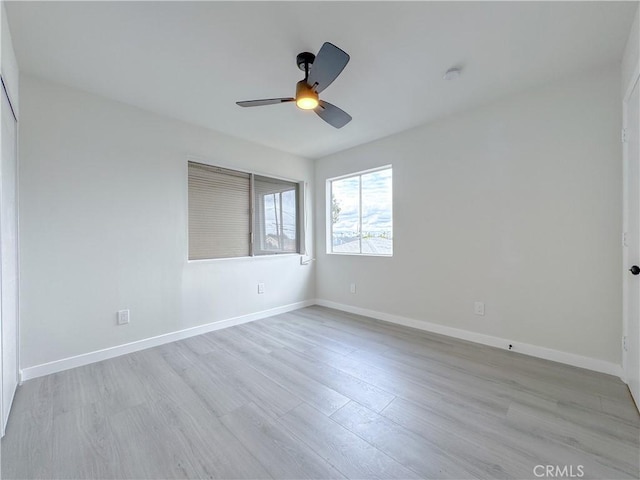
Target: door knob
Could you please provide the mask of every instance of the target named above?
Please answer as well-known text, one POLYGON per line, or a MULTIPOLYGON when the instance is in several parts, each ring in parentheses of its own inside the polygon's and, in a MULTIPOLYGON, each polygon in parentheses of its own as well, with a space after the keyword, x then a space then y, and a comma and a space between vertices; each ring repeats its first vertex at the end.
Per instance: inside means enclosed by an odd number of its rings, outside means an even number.
POLYGON ((634 275, 639 275, 640 273, 640 267, 636 265, 634 265, 628 270, 634 275))

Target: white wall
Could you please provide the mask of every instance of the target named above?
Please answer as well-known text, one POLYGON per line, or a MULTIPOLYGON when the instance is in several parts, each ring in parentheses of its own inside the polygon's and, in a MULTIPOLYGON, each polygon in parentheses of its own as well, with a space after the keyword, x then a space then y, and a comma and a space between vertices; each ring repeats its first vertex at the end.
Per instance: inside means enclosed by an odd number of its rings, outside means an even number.
MULTIPOLYGON (((588 73, 318 160, 316 166, 317 297, 322 300, 443 325, 620 364, 621 358, 621 311, 620 238, 621 226, 620 65, 588 73), (391 163, 394 171, 394 254, 392 258, 326 255, 325 234, 325 182, 327 178, 391 163), (473 301, 486 302, 486 316, 473 316, 473 301), (357 294, 349 294, 349 282, 357 283, 357 294)), ((465 88, 463 76, 456 88, 465 88)))
POLYGON ((312 161, 172 120, 90 94, 27 76, 21 78, 22 100, 20 151, 22 349, 21 366, 25 368, 194 326, 312 299, 315 291, 313 266, 300 266, 300 256, 187 262, 187 155, 195 155, 216 164, 309 182, 313 189, 313 165, 312 161), (131 324, 116 327, 116 310, 130 308, 131 324), (257 295, 257 282, 265 282, 266 294, 257 295))
POLYGON ((19 75, 18 66, 14 51, 4 2, 1 2, 0 15, 0 66, 3 79, 7 88, 12 105, 17 114, 19 107, 19 83, 18 85, 19 75))
POLYGON ((624 95, 634 74, 637 74, 636 67, 637 69, 640 55, 640 6, 636 11, 633 24, 631 28, 629 36, 622 60, 622 95, 624 95))

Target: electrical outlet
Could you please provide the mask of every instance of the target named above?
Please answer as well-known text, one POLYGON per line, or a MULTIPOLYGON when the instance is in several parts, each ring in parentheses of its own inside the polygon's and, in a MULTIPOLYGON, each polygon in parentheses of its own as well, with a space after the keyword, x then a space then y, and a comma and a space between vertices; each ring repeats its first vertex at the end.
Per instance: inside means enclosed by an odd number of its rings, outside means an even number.
POLYGON ((350 286, 350 292, 351 294, 355 294, 356 292, 356 285, 355 283, 351 283, 350 286))
POLYGON ((130 311, 127 309, 123 310, 121 310, 117 312, 117 323, 118 325, 122 325, 130 323, 130 311))
POLYGON ((265 292, 265 284, 263 283, 258 283, 258 294, 264 294, 265 292))
POLYGON ((474 314, 482 316, 485 314, 485 304, 482 302, 475 302, 474 305, 474 314))

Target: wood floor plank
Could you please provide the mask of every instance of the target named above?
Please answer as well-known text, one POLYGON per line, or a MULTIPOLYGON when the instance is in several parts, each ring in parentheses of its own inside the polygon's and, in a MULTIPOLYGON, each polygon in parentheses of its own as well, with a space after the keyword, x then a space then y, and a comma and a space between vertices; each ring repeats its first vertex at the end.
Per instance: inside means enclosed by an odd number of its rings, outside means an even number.
MULTIPOLYGON (((525 450, 520 450, 502 442, 499 444, 501 451, 497 452, 493 450, 492 437, 483 430, 477 428, 478 421, 466 421, 470 416, 464 417, 458 412, 448 415, 442 413, 442 409, 421 408, 417 405, 402 399, 398 398, 386 407, 381 414, 385 417, 420 436, 427 438, 441 446, 478 478, 527 478, 531 476, 531 468, 532 462, 542 461, 525 450), (458 416, 454 421, 451 416, 458 416)), ((485 422, 493 424, 498 420, 489 417, 485 422)))
MULTIPOLYGON (((300 352, 304 352, 310 349, 318 347, 317 343, 312 341, 308 338, 301 337, 285 330, 280 329, 280 322, 270 324, 266 324, 251 322, 253 323, 243 325, 240 331, 243 335, 247 333, 250 335, 260 336, 266 344, 269 351, 275 348, 279 348, 286 347, 300 352)), ((233 348, 239 348, 237 345, 233 348)), ((350 348, 348 351, 352 351, 350 348)))
POLYGON ((309 328, 310 325, 331 335, 335 331, 348 333, 381 345, 407 350, 421 342, 416 340, 412 336, 406 333, 406 328, 403 334, 382 327, 378 328, 374 322, 369 321, 364 329, 362 321, 356 321, 350 316, 340 317, 336 317, 335 311, 325 309, 321 307, 306 308, 303 312, 296 312, 289 317, 294 324, 309 328))
POLYGON ((158 347, 158 351, 165 361, 178 375, 182 375, 183 372, 194 364, 200 362, 201 356, 197 354, 182 341, 178 341, 172 343, 163 345, 158 347))
POLYGON ((438 446, 427 441, 421 437, 378 414, 354 402, 350 402, 332 415, 331 418, 395 460, 415 472, 423 478, 447 478, 452 479, 473 478, 473 474, 464 468, 457 459, 451 457, 438 446))
POLYGON ((300 322, 304 319, 313 320, 312 324, 321 323, 340 326, 336 328, 353 328, 354 332, 363 331, 365 335, 370 334, 376 335, 381 342, 409 352, 414 348, 427 345, 433 348, 440 346, 443 351, 450 351, 456 348, 458 339, 452 343, 449 337, 389 323, 363 316, 319 306, 312 306, 295 313, 300 322))
POLYGON ((267 354, 274 348, 274 342, 276 347, 280 347, 282 344, 257 333, 246 325, 240 325, 235 328, 221 330, 207 334, 206 337, 210 339, 213 338, 220 342, 230 337, 236 340, 235 345, 237 349, 240 346, 243 350, 240 351, 258 351, 267 354), (241 339, 241 343, 237 341, 241 339))
POLYGON ((100 401, 100 390, 98 380, 93 374, 94 370, 91 365, 88 365, 57 373, 52 375, 52 398, 54 415, 56 415, 77 409, 96 402, 100 401))
POLYGON ((603 412, 604 412, 613 416, 619 420, 623 421, 633 426, 637 429, 640 425, 640 414, 635 407, 630 392, 628 390, 615 399, 608 397, 600 397, 603 412))
POLYGON ((52 478, 53 448, 53 375, 28 381, 18 387, 4 437, 1 445, 0 464, 1 470, 0 478, 15 479, 52 478))
POLYGON ((207 335, 200 335, 182 340, 184 345, 195 353, 199 355, 204 355, 211 352, 216 349, 216 345, 210 342, 207 335))
POLYGON ((414 363, 409 355, 402 355, 398 352, 394 352, 394 355, 382 355, 372 352, 357 352, 349 356, 356 358, 358 363, 366 363, 382 369, 386 372, 395 376, 405 378, 417 384, 423 385, 431 389, 435 389, 450 396, 467 396, 470 401, 493 409, 506 411, 511 400, 509 395, 502 386, 493 384, 490 378, 486 379, 460 371, 446 370, 444 372, 434 371, 431 365, 427 363, 414 363))
POLYGON ((87 366, 90 375, 96 379, 98 385, 97 388, 100 399, 100 403, 110 412, 115 412, 144 403, 146 400, 142 383, 139 377, 132 371, 126 367, 126 362, 120 357, 95 363, 87 366))
POLYGON ((185 446, 185 439, 166 425, 150 403, 129 408, 110 416, 109 421, 114 439, 114 447, 117 452, 113 478, 124 479, 130 478, 145 479, 170 478, 198 478, 200 472, 199 465, 195 463, 185 446))
POLYGON ((423 403, 416 404, 397 397, 381 414, 408 429, 431 432, 431 424, 439 425, 447 431, 470 441, 474 444, 473 452, 490 464, 496 464, 512 478, 531 478, 536 465, 583 465, 585 469, 585 478, 602 479, 629 478, 626 473, 616 468, 611 468, 566 444, 530 431, 527 426, 520 426, 501 418, 491 416, 484 418, 481 413, 455 408, 450 409, 441 404, 434 408, 423 403))
POLYGON ((343 356, 332 353, 323 352, 322 361, 355 377, 395 395, 418 403, 427 402, 431 405, 448 405, 479 412, 483 415, 490 414, 497 418, 505 418, 509 406, 503 401, 496 403, 492 402, 479 404, 475 404, 466 400, 465 396, 451 395, 446 395, 435 387, 424 382, 415 381, 409 377, 399 374, 396 370, 388 369, 385 363, 374 365, 370 363, 361 362, 354 356, 343 356))
POLYGON ((349 478, 386 479, 400 479, 421 478, 418 474, 406 468, 353 433, 306 404, 302 403, 277 421, 287 428, 293 435, 301 440, 313 450, 337 468, 349 478))
POLYGON ((285 328, 279 323, 271 325, 262 325, 258 323, 246 326, 259 332, 266 337, 270 337, 288 347, 292 349, 304 352, 310 348, 318 347, 330 350, 337 353, 346 354, 356 350, 356 348, 323 336, 320 336, 311 332, 300 332, 289 328, 288 326, 285 328))
POLYGON ((440 390, 453 394, 466 395, 478 403, 496 404, 506 407, 514 400, 538 402, 542 401, 553 402, 573 402, 598 411, 600 404, 598 396, 592 394, 576 395, 575 390, 570 390, 561 384, 543 385, 535 379, 520 375, 517 370, 511 370, 507 375, 498 369, 475 362, 466 362, 467 368, 451 359, 444 361, 423 358, 421 355, 393 350, 379 354, 368 352, 357 353, 358 360, 375 365, 382 365, 405 376, 416 382, 436 387, 440 390))
POLYGON ((229 352, 250 363, 251 367, 255 369, 295 396, 314 406, 324 413, 329 415, 351 400, 323 384, 280 362, 272 356, 263 354, 259 352, 241 353, 232 347, 226 347, 229 352))
MULTIPOLYGON (((358 335, 343 329, 329 328, 321 324, 299 324, 295 322, 289 322, 286 327, 289 331, 304 338, 316 339, 319 345, 335 344, 338 343, 342 345, 347 349, 373 351, 382 352, 389 348, 389 345, 383 341, 374 340, 369 338, 365 335, 358 335)), ((282 316, 286 318, 294 316, 289 313, 282 316)))
POLYGON ((224 424, 258 459, 274 478, 288 479, 345 478, 342 474, 317 454, 293 437, 281 426, 274 422, 255 405, 247 405, 221 418, 224 424))
POLYGON ((272 351, 271 355, 286 364, 313 379, 326 385, 344 396, 378 412, 386 406, 395 398, 394 394, 390 393, 343 372, 322 362, 316 361, 311 357, 303 354, 299 354, 286 349, 277 349, 272 351))
POLYGON ((78 479, 101 478, 112 478, 117 475, 113 467, 119 463, 118 453, 107 415, 108 407, 101 402, 96 402, 55 416, 53 423, 53 435, 52 446, 53 450, 51 478, 71 478, 78 479), (74 448, 69 448, 70 444, 74 444, 74 448))
POLYGON ((179 435, 183 442, 183 448, 188 453, 191 464, 195 466, 198 471, 198 478, 254 479, 271 478, 268 472, 249 450, 224 426, 216 416, 199 402, 176 404, 164 398, 160 398, 151 406, 155 418, 160 419, 174 435, 179 435))
POLYGON ((276 382, 238 359, 224 352, 212 352, 203 358, 209 370, 215 370, 225 367, 227 384, 236 391, 240 392, 245 399, 245 403, 255 403, 260 405, 261 409, 273 417, 278 418, 297 406, 302 402, 301 398, 282 387, 276 382))
POLYGON ((183 342, 177 342, 176 346, 171 348, 165 347, 161 348, 162 356, 167 362, 199 396, 218 417, 225 414, 247 403, 257 402, 274 417, 282 415, 303 401, 236 357, 219 348, 202 349, 203 354, 197 354, 183 342))
POLYGON ((560 443, 565 443, 595 459, 604 465, 623 471, 632 477, 638 477, 640 473, 638 466, 638 448, 635 442, 627 442, 611 435, 603 435, 569 421, 543 410, 520 404, 514 402, 509 408, 507 420, 511 423, 527 429, 533 435, 543 435, 550 440, 560 443))
POLYGON ((189 367, 181 373, 181 378, 188 387, 200 397, 212 412, 217 416, 221 416, 233 411, 246 403, 246 399, 242 393, 232 387, 228 382, 227 376, 222 372, 210 368, 205 364, 198 362, 189 367))

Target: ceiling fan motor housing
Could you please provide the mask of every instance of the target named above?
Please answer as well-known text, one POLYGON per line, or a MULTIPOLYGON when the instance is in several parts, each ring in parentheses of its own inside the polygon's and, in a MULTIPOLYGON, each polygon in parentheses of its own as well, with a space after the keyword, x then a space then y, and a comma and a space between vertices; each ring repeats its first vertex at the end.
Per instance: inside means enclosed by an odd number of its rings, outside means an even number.
POLYGON ((307 65, 310 66, 312 65, 315 59, 315 55, 313 53, 307 52, 303 52, 299 54, 298 54, 296 59, 297 65, 300 70, 305 71, 307 65))

